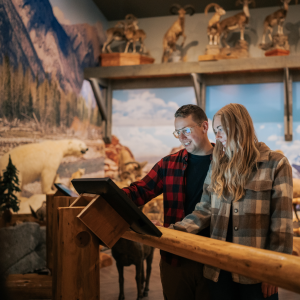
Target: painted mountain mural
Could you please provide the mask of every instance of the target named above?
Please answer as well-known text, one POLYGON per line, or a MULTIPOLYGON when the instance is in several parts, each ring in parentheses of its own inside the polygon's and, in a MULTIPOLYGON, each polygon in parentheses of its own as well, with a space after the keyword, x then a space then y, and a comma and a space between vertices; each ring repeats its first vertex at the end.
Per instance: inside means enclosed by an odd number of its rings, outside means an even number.
POLYGON ((0 64, 7 55, 11 66, 15 68, 21 63, 24 72, 29 69, 33 78, 37 77, 41 83, 46 77, 50 78, 54 77, 58 80, 60 88, 66 93, 71 92, 79 93, 83 80, 83 69, 88 66, 97 66, 101 45, 105 40, 105 35, 100 22, 95 27, 88 24, 62 25, 58 22, 53 13, 51 5, 48 0, 0 0, 0 16, 1 20, 0 27, 0 64))
MULTIPOLYGON (((99 22, 94 20, 94 26, 86 23, 68 25, 60 23, 53 12, 53 8, 49 0, 0 0, 0 156, 12 148, 21 144, 35 142, 45 139, 79 138, 84 139, 101 139, 102 131, 102 119, 91 88, 84 85, 83 72, 85 67, 97 66, 101 47, 105 40, 105 31, 102 25, 101 13, 99 11, 99 22)), ((89 14, 84 12, 84 20, 89 20, 89 14)), ((91 7, 91 2, 85 5, 91 7)))

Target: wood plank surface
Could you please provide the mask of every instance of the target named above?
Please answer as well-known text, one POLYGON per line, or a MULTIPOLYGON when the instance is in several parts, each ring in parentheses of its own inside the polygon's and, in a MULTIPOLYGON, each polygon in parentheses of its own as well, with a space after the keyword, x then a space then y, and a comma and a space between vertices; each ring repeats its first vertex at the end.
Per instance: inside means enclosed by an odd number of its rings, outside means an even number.
MULTIPOLYGON (((52 299, 52 276, 47 275, 29 274, 12 274, 7 277, 5 284, 7 292, 11 299, 25 300, 30 299, 52 299)), ((0 297, 1 300, 1 294, 0 297)))
POLYGON ((145 78, 154 77, 183 75, 193 73, 209 74, 214 73, 223 73, 243 71, 250 71, 275 70, 287 68, 296 69, 300 69, 300 62, 299 55, 289 56, 247 58, 213 61, 191 62, 166 63, 162 64, 138 65, 134 66, 101 67, 89 68, 84 69, 84 76, 86 79, 91 78, 106 78, 113 79, 145 77, 145 78))
POLYGON ((111 207, 105 199, 100 196, 98 196, 88 204, 80 213, 77 217, 108 247, 111 248, 119 239, 123 234, 129 227, 129 224, 111 207))

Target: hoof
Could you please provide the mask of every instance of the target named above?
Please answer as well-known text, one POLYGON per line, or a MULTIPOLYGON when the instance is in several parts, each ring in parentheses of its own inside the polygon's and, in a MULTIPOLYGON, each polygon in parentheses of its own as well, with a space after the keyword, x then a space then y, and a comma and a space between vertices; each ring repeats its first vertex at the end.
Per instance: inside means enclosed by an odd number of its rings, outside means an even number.
POLYGON ((148 297, 148 291, 144 291, 143 293, 143 297, 148 297))

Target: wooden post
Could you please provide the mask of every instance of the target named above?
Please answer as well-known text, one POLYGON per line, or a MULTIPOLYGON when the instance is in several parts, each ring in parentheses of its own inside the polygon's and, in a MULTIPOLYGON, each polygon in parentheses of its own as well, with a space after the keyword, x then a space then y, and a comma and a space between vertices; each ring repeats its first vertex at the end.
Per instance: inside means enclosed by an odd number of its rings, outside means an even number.
POLYGON ((58 279, 56 282, 56 288, 53 300, 100 300, 100 283, 99 260, 99 245, 97 237, 76 217, 84 207, 69 207, 67 208, 59 208, 58 217, 58 224, 59 228, 58 233, 57 272, 58 279))
POLYGON ((51 270, 52 274, 53 286, 52 284, 53 292, 53 296, 55 293, 57 278, 57 250, 58 228, 58 207, 67 207, 74 202, 77 198, 73 197, 63 196, 55 196, 47 198, 47 218, 48 216, 47 223, 47 260, 48 268, 51 270))
POLYGON ((56 214, 55 217, 57 220, 57 216, 56 212, 58 207, 61 206, 66 207, 70 205, 69 203, 71 203, 77 198, 69 197, 62 197, 66 199, 64 200, 57 200, 60 202, 54 202, 54 198, 60 196, 65 196, 59 191, 58 191, 54 194, 50 194, 46 195, 46 216, 47 214, 46 221, 46 236, 47 258, 47 267, 52 273, 53 269, 53 242, 56 238, 56 234, 54 237, 53 234, 53 218, 54 218, 53 214, 56 214), (72 199, 71 202, 67 198, 72 199))

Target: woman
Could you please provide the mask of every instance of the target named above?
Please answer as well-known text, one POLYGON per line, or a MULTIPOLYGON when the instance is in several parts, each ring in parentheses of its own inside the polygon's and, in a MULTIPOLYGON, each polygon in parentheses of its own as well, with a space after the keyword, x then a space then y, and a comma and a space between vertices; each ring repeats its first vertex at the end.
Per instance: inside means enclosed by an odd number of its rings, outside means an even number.
MULTIPOLYGON (((195 211, 173 226, 175 229, 195 233, 210 225, 211 231, 211 238, 259 248, 291 254, 293 239, 292 212, 292 171, 288 161, 282 154, 271 151, 264 143, 258 142, 250 115, 244 106, 239 104, 229 104, 218 111, 213 118, 213 129, 217 140, 213 155, 213 160, 204 183, 203 194, 200 202, 195 206, 195 211)), ((227 272, 207 265, 204 268, 204 276, 209 279, 212 298, 226 300, 239 299, 244 300, 272 299, 278 299, 278 287, 236 274, 227 272)))

